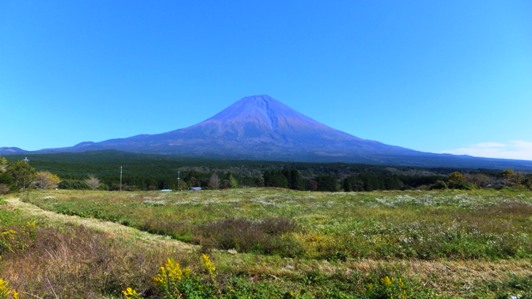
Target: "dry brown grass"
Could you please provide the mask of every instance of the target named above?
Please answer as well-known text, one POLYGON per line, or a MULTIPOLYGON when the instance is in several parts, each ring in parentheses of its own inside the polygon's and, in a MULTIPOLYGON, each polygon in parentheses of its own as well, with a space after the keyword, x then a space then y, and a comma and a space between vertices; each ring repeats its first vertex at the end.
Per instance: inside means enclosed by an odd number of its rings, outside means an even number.
POLYGON ((119 243, 108 238, 100 233, 96 233, 82 226, 75 226, 68 229, 42 228, 37 230, 37 234, 30 248, 21 252, 16 252, 5 258, 1 272, 1 276, 10 282, 11 286, 22 294, 31 295, 47 298, 101 298, 101 294, 119 294, 124 287, 132 284, 140 289, 150 285, 150 278, 154 271, 166 257, 177 254, 167 248, 138 248, 132 243, 119 243))

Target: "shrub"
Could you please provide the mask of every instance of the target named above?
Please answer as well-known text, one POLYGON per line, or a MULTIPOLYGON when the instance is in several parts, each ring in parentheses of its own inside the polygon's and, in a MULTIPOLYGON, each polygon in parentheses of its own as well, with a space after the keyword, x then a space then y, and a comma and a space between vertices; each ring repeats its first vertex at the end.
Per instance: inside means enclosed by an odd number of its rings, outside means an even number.
POLYGON ((235 249, 240 252, 252 252, 264 254, 278 254, 282 256, 293 256, 298 253, 299 244, 296 241, 289 238, 283 238, 284 234, 295 231, 298 229, 296 224, 290 220, 282 218, 277 218, 254 221, 245 219, 232 218, 205 224, 196 228, 195 241, 208 248, 215 248, 228 250, 235 249))
POLYGON ((448 186, 446 182, 442 180, 437 180, 435 184, 434 184, 429 188, 432 190, 444 189, 448 189, 448 186))
POLYGON ((9 193, 10 190, 9 185, 0 183, 0 194, 5 194, 9 193))
POLYGON ((164 217, 157 218, 150 218, 143 220, 143 223, 139 225, 139 229, 155 234, 171 236, 172 238, 186 242, 190 242, 191 240, 190 228, 185 222, 168 219, 164 217))

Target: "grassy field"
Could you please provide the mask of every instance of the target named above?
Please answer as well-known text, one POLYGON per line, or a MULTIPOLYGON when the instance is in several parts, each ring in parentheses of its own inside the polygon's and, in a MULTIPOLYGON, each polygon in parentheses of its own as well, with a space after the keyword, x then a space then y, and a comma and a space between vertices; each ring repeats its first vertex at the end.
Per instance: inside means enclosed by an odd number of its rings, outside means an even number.
POLYGON ((532 193, 523 191, 412 191, 353 193, 327 193, 290 191, 282 189, 231 189, 233 190, 168 193, 152 192, 44 191, 18 195, 26 204, 14 205, 11 200, 2 205, 0 252, 4 257, 1 263, 0 276, 23 295, 62 298, 137 297, 121 293, 129 286, 145 298, 171 298, 153 277, 160 275, 161 268, 169 270, 172 266, 167 257, 191 269, 189 280, 178 281, 182 297, 278 298, 532 298, 532 193), (216 267, 215 272, 205 264, 204 252, 216 267), (83 220, 101 225, 79 224, 83 220), (129 226, 131 231, 117 229, 129 226))

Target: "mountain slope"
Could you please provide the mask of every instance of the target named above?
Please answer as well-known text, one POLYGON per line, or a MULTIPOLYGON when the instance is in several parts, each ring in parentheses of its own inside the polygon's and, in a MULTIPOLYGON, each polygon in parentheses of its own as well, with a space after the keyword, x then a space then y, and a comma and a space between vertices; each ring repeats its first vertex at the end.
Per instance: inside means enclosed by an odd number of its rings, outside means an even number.
POLYGON ((362 163, 380 165, 397 165, 431 167, 505 168, 518 166, 532 169, 532 161, 518 161, 426 153, 364 139, 333 129, 302 114, 267 95, 243 98, 214 116, 193 126, 160 134, 134 136, 127 138, 113 139, 101 142, 82 142, 74 147, 42 150, 38 153, 76 152, 106 150, 112 150, 141 153, 173 155, 214 159, 233 159, 320 162, 337 162, 362 163))

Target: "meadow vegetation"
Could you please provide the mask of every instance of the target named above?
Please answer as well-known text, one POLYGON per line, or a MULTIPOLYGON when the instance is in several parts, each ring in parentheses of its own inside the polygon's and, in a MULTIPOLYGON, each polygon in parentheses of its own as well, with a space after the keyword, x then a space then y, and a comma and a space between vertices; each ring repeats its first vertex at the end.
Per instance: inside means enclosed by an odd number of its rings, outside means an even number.
POLYGON ((46 210, 78 218, 107 220, 167 238, 142 243, 132 236, 105 229, 96 229, 55 219, 48 214, 29 212, 7 200, 0 205, 0 278, 6 285, 6 298, 59 298, 532 298, 532 192, 524 190, 451 190, 324 193, 268 188, 243 188, 222 190, 167 192, 126 192, 53 190, 28 192, 16 194, 21 200, 46 210), (181 241, 194 245, 183 248, 181 241))

